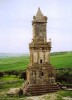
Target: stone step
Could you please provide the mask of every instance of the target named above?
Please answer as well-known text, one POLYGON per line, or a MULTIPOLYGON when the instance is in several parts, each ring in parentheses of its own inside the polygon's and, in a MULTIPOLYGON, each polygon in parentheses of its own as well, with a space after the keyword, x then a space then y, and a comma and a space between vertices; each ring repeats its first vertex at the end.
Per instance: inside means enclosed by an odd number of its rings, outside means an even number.
POLYGON ((55 92, 60 89, 59 88, 57 85, 33 85, 31 86, 32 85, 28 86, 27 85, 26 92, 32 95, 39 95, 52 92, 55 92))
POLYGON ((50 85, 46 86, 48 85, 43 85, 41 86, 30 86, 28 87, 34 88, 34 87, 38 88, 47 87, 59 87, 56 85, 52 86, 54 85, 50 86, 52 85, 48 86, 50 85))
POLYGON ((59 89, 57 88, 47 88, 35 89, 28 88, 27 92, 35 92, 33 91, 38 92, 44 92, 53 91, 57 91, 59 89))
POLYGON ((33 87, 34 86, 40 87, 41 86, 57 86, 57 84, 52 84, 40 85, 32 84, 34 85, 28 85, 33 87))
POLYGON ((49 90, 53 89, 54 90, 58 90, 58 88, 53 88, 55 87, 52 88, 48 87, 50 88, 46 87, 48 88, 28 88, 29 91, 36 90, 36 91, 39 90, 49 90))
POLYGON ((32 91, 34 92, 29 92, 30 94, 34 96, 35 95, 41 95, 46 93, 57 92, 56 90, 51 90, 53 91, 36 91, 38 92, 34 91, 36 92, 32 91))
POLYGON ((58 86, 29 86, 29 88, 34 89, 39 89, 37 90, 42 89, 46 88, 47 90, 47 88, 52 89, 58 89, 58 86))
POLYGON ((58 86, 51 86, 53 87, 49 86, 41 86, 39 87, 29 87, 32 88, 36 88, 40 89, 41 88, 58 88, 58 86))

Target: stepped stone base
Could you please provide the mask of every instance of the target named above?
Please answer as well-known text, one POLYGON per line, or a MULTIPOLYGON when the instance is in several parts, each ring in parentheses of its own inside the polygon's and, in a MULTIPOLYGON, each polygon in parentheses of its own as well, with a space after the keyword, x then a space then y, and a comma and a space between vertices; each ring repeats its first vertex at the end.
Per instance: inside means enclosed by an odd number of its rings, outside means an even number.
POLYGON ((27 83, 26 83, 23 88, 23 93, 27 95, 34 95, 32 96, 37 95, 41 95, 47 93, 55 92, 59 90, 59 86, 56 84, 52 84, 42 85, 38 85, 34 84, 30 85, 27 83))

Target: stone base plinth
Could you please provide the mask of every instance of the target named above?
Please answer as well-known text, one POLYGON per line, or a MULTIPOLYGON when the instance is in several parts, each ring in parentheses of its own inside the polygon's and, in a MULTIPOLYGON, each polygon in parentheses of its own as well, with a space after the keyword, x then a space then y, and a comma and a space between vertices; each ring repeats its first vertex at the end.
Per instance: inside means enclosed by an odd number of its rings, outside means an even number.
POLYGON ((43 85, 39 85, 33 84, 35 85, 31 84, 33 85, 29 85, 27 82, 23 88, 23 93, 27 95, 31 95, 29 96, 34 95, 41 95, 46 93, 55 92, 59 90, 59 88, 57 84, 51 84, 43 85))

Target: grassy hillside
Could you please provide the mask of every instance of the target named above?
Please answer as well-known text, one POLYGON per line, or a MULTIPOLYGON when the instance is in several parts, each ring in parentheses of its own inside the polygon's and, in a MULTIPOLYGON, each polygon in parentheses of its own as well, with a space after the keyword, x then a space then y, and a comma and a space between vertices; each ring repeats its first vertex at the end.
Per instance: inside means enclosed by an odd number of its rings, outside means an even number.
POLYGON ((72 68, 72 52, 67 52, 59 54, 58 54, 51 56, 51 62, 54 66, 56 68, 72 68))
MULTIPOLYGON (((30 60, 29 56, 22 56, 18 57, 14 57, 4 58, 0 58, 0 71, 14 70, 22 70, 26 69, 26 68, 28 65, 30 60)), ((51 61, 52 65, 56 68, 72 68, 72 52, 67 52, 63 53, 55 53, 51 54, 51 61)))
POLYGON ((18 57, 14 57, 6 58, 1 58, 0 61, 0 71, 14 70, 20 70, 24 69, 22 70, 26 69, 26 68, 29 63, 29 56, 22 56, 18 57))

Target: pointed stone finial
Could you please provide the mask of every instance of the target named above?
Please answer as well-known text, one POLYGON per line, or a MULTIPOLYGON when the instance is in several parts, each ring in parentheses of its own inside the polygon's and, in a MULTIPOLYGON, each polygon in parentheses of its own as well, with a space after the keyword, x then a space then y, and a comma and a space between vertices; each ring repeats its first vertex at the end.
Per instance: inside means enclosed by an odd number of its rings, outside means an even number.
POLYGON ((39 7, 36 15, 37 16, 33 16, 33 19, 32 24, 35 22, 47 22, 47 17, 43 15, 39 7))
POLYGON ((36 18, 41 18, 42 17, 43 18, 44 17, 39 7, 36 15, 36 18))

